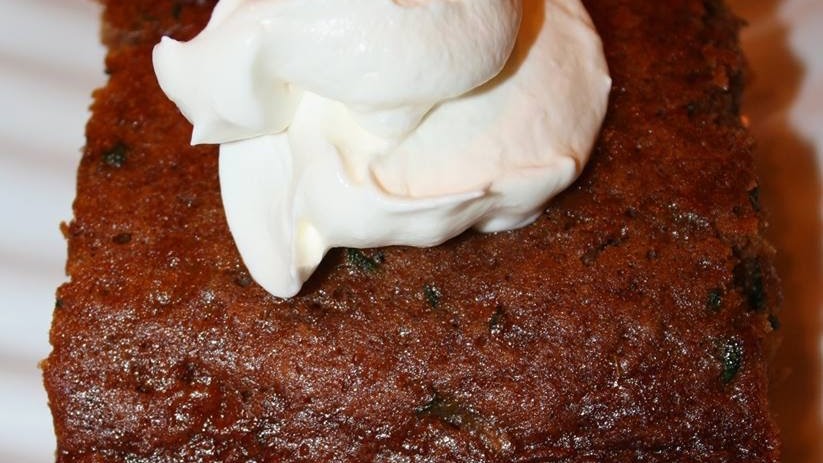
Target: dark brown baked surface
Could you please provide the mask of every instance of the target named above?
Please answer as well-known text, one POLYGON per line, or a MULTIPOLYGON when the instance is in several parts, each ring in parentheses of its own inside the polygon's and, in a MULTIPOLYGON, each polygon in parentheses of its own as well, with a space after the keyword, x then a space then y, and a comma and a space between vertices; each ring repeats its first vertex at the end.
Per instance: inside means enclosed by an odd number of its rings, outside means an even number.
POLYGON ((51 336, 53 351, 43 366, 54 419, 60 463, 294 462, 777 462, 780 443, 767 407, 768 361, 774 341, 779 290, 762 229, 749 136, 739 122, 738 101, 744 65, 737 42, 738 23, 718 0, 592 0, 586 2, 603 38, 614 81, 608 116, 590 164, 577 184, 552 202, 537 223, 521 230, 491 235, 468 233, 434 249, 333 250, 299 296, 284 302, 266 294, 247 275, 225 223, 218 187, 216 147, 189 147, 190 126, 157 87, 150 62, 151 48, 163 34, 190 39, 205 23, 214 2, 199 0, 107 0, 103 28, 110 82, 96 94, 79 174, 73 221, 63 228, 68 240, 70 282, 59 289, 51 336))

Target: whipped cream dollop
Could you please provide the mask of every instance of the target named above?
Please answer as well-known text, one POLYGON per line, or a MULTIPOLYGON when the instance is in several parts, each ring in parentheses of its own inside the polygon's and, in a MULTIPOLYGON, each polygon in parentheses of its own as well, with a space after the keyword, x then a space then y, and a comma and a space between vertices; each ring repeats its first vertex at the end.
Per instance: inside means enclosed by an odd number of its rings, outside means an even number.
POLYGON ((606 111, 611 83, 600 40, 580 0, 220 0, 207 27, 187 44, 166 38, 154 48, 154 66, 161 87, 193 125, 192 143, 220 143, 220 183, 228 224, 243 259, 253 278, 275 297, 295 296, 329 249, 340 246, 361 248, 391 245, 434 246, 474 226, 485 233, 513 229, 531 223, 541 213, 544 202, 572 183, 588 158, 606 111))

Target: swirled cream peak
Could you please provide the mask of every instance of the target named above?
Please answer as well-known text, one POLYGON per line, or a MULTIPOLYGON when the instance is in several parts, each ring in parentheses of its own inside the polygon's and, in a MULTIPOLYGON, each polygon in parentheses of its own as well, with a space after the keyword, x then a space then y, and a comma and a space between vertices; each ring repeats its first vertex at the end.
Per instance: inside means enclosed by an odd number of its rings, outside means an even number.
POLYGON ((380 136, 401 136, 411 131, 436 104, 466 93, 497 75, 506 63, 514 45, 521 18, 521 0, 221 0, 205 30, 185 45, 165 37, 155 52, 157 75, 164 90, 194 125, 193 143, 221 143, 284 131, 290 125, 304 90, 346 104, 360 124, 380 136))
POLYGON ((392 245, 430 246, 439 244, 473 226, 488 233, 527 225, 539 215, 545 202, 574 181, 586 161, 604 117, 611 83, 599 38, 580 0, 221 0, 205 30, 188 44, 165 39, 154 50, 155 69, 162 88, 194 125, 192 143, 220 143, 220 182, 228 223, 244 261, 255 280, 276 297, 294 296, 330 248, 337 247, 370 247, 392 245))

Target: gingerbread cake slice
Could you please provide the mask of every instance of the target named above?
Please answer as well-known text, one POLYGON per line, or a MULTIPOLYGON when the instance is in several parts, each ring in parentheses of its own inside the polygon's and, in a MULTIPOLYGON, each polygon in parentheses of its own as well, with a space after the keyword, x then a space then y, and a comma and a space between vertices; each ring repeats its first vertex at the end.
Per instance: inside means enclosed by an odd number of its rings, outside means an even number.
POLYGON ((515 231, 487 234, 468 232, 436 248, 339 249, 332 251, 296 297, 282 300, 268 294, 249 277, 229 232, 221 203, 216 146, 189 146, 191 127, 159 88, 152 67, 151 50, 164 34, 185 41, 202 30, 216 2, 208 0, 104 0, 103 34, 109 82, 95 94, 72 220, 63 229, 69 245, 68 283, 59 288, 51 333, 52 352, 42 365, 57 437, 59 463, 260 462, 672 462, 778 462, 780 444, 767 402, 769 356, 775 343, 780 292, 763 226, 751 153, 752 140, 740 121, 739 98, 745 80, 737 35, 740 22, 718 0, 605 0, 585 2, 603 41, 614 84, 608 113, 589 164, 575 185, 549 203, 536 223, 515 231))

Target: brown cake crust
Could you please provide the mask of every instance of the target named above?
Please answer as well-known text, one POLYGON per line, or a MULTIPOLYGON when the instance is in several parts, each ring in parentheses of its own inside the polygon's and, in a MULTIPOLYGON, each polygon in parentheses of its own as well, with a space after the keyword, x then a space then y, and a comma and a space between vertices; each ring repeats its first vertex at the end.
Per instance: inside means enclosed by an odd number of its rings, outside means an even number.
POLYGON ((163 34, 189 39, 204 25, 214 2, 199 0, 104 0, 108 84, 96 93, 79 175, 73 222, 63 228, 69 242, 68 283, 59 289, 51 336, 53 350, 43 367, 54 419, 60 463, 123 462, 448 462, 565 462, 620 461, 778 462, 780 442, 767 408, 767 360, 774 341, 779 290, 762 228, 749 136, 739 123, 738 102, 744 64, 737 43, 738 23, 718 0, 593 0, 585 2, 603 38, 615 85, 602 134, 581 180, 551 203, 534 226, 489 236, 470 232, 439 247, 333 251, 297 298, 285 301, 271 297, 249 279, 225 223, 218 187, 216 147, 189 147, 190 126, 157 87, 150 63, 151 48, 163 34))

